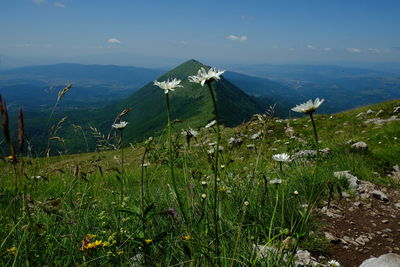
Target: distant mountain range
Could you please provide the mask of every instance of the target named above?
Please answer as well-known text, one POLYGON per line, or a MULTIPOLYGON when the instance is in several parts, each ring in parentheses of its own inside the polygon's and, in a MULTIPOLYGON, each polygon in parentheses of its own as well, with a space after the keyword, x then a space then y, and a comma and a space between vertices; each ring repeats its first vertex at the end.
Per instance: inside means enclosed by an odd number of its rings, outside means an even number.
MULTIPOLYGON (((172 118, 184 121, 175 127, 190 127, 194 128, 202 126, 214 118, 211 101, 207 89, 187 81, 187 76, 196 74, 200 67, 209 68, 195 60, 190 60, 167 72, 161 69, 153 69, 107 65, 62 64, 19 68, 0 72, 0 92, 8 103, 11 111, 21 106, 26 110, 27 127, 33 139, 45 128, 45 122, 57 97, 58 90, 70 82, 74 86, 64 97, 56 111, 55 120, 65 116, 69 117, 60 133, 78 147, 82 147, 81 141, 72 130, 72 124, 79 124, 87 130, 89 126, 93 126, 104 132, 109 132, 115 116, 125 108, 132 107, 132 111, 124 119, 130 123, 125 131, 128 141, 137 141, 162 132, 166 124, 165 96, 162 90, 152 84, 155 79, 162 81, 171 78, 181 79, 184 87, 171 93, 172 118)), ((325 98, 326 102, 317 112, 333 113, 368 104, 400 98, 400 76, 394 73, 362 69, 331 66, 289 65, 284 66, 270 65, 255 65, 253 66, 235 66, 235 72, 227 71, 223 74, 223 79, 214 85, 222 122, 227 126, 234 126, 247 120, 252 114, 265 111, 269 106, 276 104, 277 113, 280 117, 299 116, 290 112, 290 107, 316 97, 325 98)))
POLYGON ((54 104, 58 91, 64 86, 69 83, 73 84, 73 88, 60 104, 67 109, 74 109, 77 107, 98 107, 128 96, 149 82, 165 72, 166 70, 108 65, 55 64, 55 65, 24 67, 5 71, 0 71, 0 92, 8 101, 9 105, 16 108, 22 106, 26 109, 32 111, 45 110, 51 108, 54 104))

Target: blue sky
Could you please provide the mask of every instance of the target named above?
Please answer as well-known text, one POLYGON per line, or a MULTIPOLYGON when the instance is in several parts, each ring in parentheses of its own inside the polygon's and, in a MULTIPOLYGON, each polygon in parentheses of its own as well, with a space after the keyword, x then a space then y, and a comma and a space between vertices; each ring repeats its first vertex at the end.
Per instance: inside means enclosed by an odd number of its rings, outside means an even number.
POLYGON ((263 0, 205 0, 201 1, 181 0, 0 0, 0 56, 33 62, 48 62, 67 61, 121 64, 129 64, 128 56, 158 56, 160 61, 165 57, 183 59, 193 58, 205 61, 232 63, 331 63, 342 61, 376 62, 393 61, 400 61, 400 0, 280 0, 273 1, 263 0))

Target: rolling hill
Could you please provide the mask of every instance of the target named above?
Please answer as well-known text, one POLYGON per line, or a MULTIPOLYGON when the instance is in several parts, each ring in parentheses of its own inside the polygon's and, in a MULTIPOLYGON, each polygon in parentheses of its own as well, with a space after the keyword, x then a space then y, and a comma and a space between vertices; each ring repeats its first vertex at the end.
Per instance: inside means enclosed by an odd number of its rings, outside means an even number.
MULTIPOLYGON (((86 145, 81 133, 74 131, 73 124, 81 126, 85 131, 90 150, 94 150, 95 139, 89 134, 91 125, 106 134, 112 130, 111 126, 116 116, 126 108, 134 109, 122 119, 130 122, 124 131, 124 144, 143 140, 148 137, 161 134, 165 128, 167 120, 165 94, 161 89, 153 85, 153 78, 148 84, 127 97, 110 104, 100 107, 57 110, 51 124, 54 124, 63 117, 68 117, 58 135, 65 139, 65 144, 54 143, 54 150, 62 149, 67 145, 69 153, 80 151, 86 145)), ((215 118, 212 102, 208 88, 189 82, 187 77, 196 74, 201 67, 210 68, 194 60, 190 60, 167 72, 156 79, 162 81, 171 78, 181 79, 183 88, 179 88, 170 94, 171 114, 173 120, 177 119, 183 122, 174 125, 175 129, 184 128, 195 128, 203 126, 215 118)), ((224 126, 236 126, 248 120, 253 114, 263 112, 268 107, 260 101, 248 95, 223 77, 218 83, 213 83, 221 122, 224 126)), ((26 112, 26 125, 28 134, 38 147, 43 142, 43 129, 46 129, 46 123, 49 112, 26 112)), ((61 102, 74 92, 73 87, 61 102)))
MULTIPOLYGON (((170 94, 171 102, 172 119, 178 119, 183 121, 182 127, 190 127, 194 128, 202 126, 214 118, 212 103, 211 99, 209 95, 208 88, 202 87, 198 84, 190 83, 186 77, 196 74, 201 67, 210 68, 194 60, 190 60, 157 78, 157 80, 162 81, 172 78, 176 78, 182 80, 183 87, 170 94)), ((166 108, 164 92, 150 82, 131 96, 105 108, 103 113, 112 114, 113 117, 125 108, 132 107, 133 109, 124 119, 130 123, 126 129, 127 135, 131 140, 142 139, 161 131, 165 128, 166 122, 166 108)), ((263 110, 266 106, 263 106, 226 79, 222 78, 221 80, 213 84, 216 96, 221 123, 227 126, 235 126, 247 120, 250 116, 263 110)), ((107 127, 107 123, 103 123, 103 128, 107 127)))

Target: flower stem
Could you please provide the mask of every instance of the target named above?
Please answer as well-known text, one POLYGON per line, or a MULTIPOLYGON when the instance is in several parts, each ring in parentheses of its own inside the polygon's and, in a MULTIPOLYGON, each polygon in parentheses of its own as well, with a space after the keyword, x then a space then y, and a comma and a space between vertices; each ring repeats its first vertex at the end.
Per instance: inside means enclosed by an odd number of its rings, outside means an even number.
POLYGON ((172 179, 174 190, 177 198, 178 204, 183 216, 185 223, 189 223, 188 222, 186 215, 180 195, 177 187, 176 180, 174 172, 174 163, 172 147, 172 134, 171 123, 170 106, 169 99, 169 95, 167 92, 166 97, 167 108, 168 126, 168 137, 169 149, 170 167, 170 171, 172 179))
POLYGON ((318 138, 318 137, 315 124, 312 113, 309 114, 310 116, 313 128, 315 138, 316 144, 316 146, 317 156, 319 152, 318 145, 319 147, 318 138))
POLYGON ((147 151, 148 151, 148 145, 146 145, 145 148, 142 158, 141 165, 141 198, 142 216, 142 230, 144 234, 144 236, 146 236, 145 227, 145 213, 144 194, 144 163, 147 151))
POLYGON ((218 176, 218 160, 220 141, 220 132, 219 123, 218 119, 219 119, 217 107, 215 98, 213 90, 212 91, 211 81, 207 81, 206 83, 207 83, 212 99, 214 107, 216 124, 216 135, 217 135, 216 139, 215 160, 215 164, 213 169, 214 173, 214 206, 213 204, 214 218, 215 235, 216 243, 216 249, 218 260, 220 256, 220 244, 218 228, 218 215, 217 211, 218 203, 218 190, 217 186, 218 176))
MULTIPOLYGON (((313 128, 315 138, 316 146, 315 144, 316 152, 316 166, 314 178, 312 187, 312 191, 311 198, 313 198, 314 189, 315 189, 316 178, 318 174, 318 167, 320 155, 319 150, 319 145, 317 132, 315 124, 312 113, 309 113, 311 120, 313 128)), ((312 202, 312 199, 311 200, 312 202)))
POLYGON ((121 205, 123 201, 123 197, 124 193, 123 191, 124 181, 124 157, 123 144, 123 129, 120 129, 120 140, 121 158, 121 179, 120 184, 121 188, 121 205))

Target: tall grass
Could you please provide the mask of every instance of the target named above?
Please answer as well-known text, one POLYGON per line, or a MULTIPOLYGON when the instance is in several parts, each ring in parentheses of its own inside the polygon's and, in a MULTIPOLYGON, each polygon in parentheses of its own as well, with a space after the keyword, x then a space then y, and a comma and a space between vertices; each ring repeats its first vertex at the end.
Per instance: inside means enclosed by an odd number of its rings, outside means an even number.
MULTIPOLYGON (((345 144, 349 133, 328 139, 334 129, 325 118, 319 117, 318 131, 323 145, 331 147, 331 154, 319 159, 318 179, 314 179, 315 167, 314 158, 286 162, 278 171, 271 155, 281 152, 291 153, 312 147, 313 142, 299 141, 313 139, 313 130, 304 127, 305 119, 291 121, 295 138, 283 135, 286 122, 275 120, 268 116, 268 122, 257 120, 234 129, 222 128, 216 133, 217 142, 213 158, 208 155, 209 141, 215 137, 208 129, 201 128, 191 147, 171 126, 171 119, 168 111, 168 134, 124 151, 124 161, 113 160, 122 152, 117 150, 81 155, 78 160, 73 156, 42 158, 24 158, 26 178, 19 180, 24 192, 19 194, 21 204, 17 208, 13 205, 14 165, 8 161, 0 161, 2 172, 0 182, 0 266, 42 266, 47 265, 66 266, 165 266, 284 266, 293 264, 295 253, 299 248, 313 250, 320 245, 319 227, 315 215, 315 207, 330 197, 328 184, 334 180, 332 173, 346 168, 361 176, 375 171, 392 161, 370 163, 377 155, 394 155, 390 149, 385 152, 381 147, 366 154, 353 153, 345 144), (124 165, 125 180, 123 187, 125 197, 120 201, 118 191, 121 184, 115 179, 122 161, 124 165), (229 142, 231 136, 242 136, 242 143, 234 145, 229 142), (265 133, 261 139, 251 139, 252 134, 261 130, 265 133), (86 175, 74 175, 72 171, 76 164, 80 165, 79 172, 86 175), (185 192, 179 204, 177 193, 185 192), (251 149, 251 144, 258 146, 259 150, 251 149), (220 145, 224 147, 223 151, 217 152, 220 145), (171 178, 175 181, 170 188, 171 178)), ((366 138, 386 131, 396 132, 399 121, 383 129, 371 129, 366 138)), ((398 148, 400 144, 390 142, 391 148, 398 148)), ((359 138, 360 130, 352 134, 359 138)), ((345 119, 339 119, 336 124, 342 123, 345 119)))

